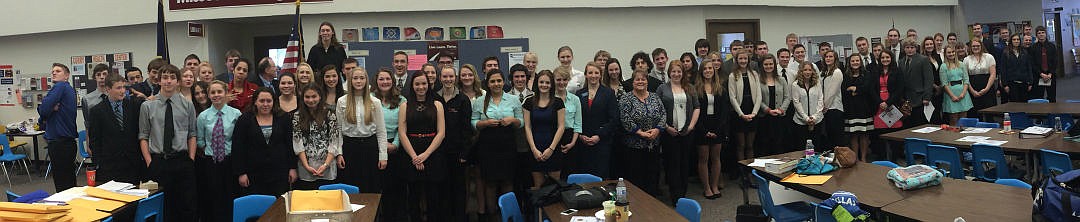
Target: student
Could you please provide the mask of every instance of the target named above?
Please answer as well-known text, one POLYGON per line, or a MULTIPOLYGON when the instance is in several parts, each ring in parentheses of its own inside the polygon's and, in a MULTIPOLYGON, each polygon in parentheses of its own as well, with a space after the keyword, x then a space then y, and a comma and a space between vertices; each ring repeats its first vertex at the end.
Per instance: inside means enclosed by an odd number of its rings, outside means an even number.
POLYGON ((447 185, 442 187, 440 192, 445 194, 442 205, 450 208, 447 215, 451 221, 466 221, 466 195, 467 191, 465 165, 470 148, 466 144, 468 138, 475 134, 471 125, 472 106, 469 98, 458 89, 459 77, 452 66, 445 66, 440 68, 440 80, 443 86, 441 90, 437 92, 439 97, 444 98, 444 112, 446 136, 440 149, 446 158, 447 180, 447 185))
MULTIPOLYGON (((887 32, 885 44, 886 48, 884 49, 893 53, 893 55, 906 55, 906 53, 903 53, 903 47, 901 44, 901 40, 899 31, 895 28, 890 28, 887 32)), ((902 56, 894 59, 898 60, 902 60, 905 56, 902 56)))
MULTIPOLYGON (((448 52, 444 51, 440 51, 437 57, 436 65, 440 67, 444 67, 448 66, 453 68, 454 66, 454 59, 448 52)), ((357 63, 354 58, 353 61, 354 65, 357 63)), ((346 59, 346 63, 348 63, 350 59, 346 59)))
POLYGON ((585 78, 583 72, 578 70, 574 69, 572 63, 574 57, 572 49, 568 46, 563 46, 558 49, 557 53, 560 66, 565 66, 571 68, 571 77, 567 86, 567 90, 574 92, 584 87, 585 78))
POLYGON ((304 105, 300 107, 294 115, 292 123, 293 133, 292 138, 293 150, 299 157, 298 168, 304 170, 298 170, 298 176, 300 180, 293 185, 293 189, 308 190, 316 190, 319 186, 332 183, 337 177, 338 162, 334 162, 341 153, 341 138, 340 129, 336 121, 336 113, 330 110, 328 105, 321 96, 325 94, 320 87, 310 85, 301 89, 304 105))
POLYGON ((943 112, 948 114, 948 124, 953 125, 957 125, 959 118, 967 116, 966 111, 972 108, 971 98, 967 95, 971 87, 966 65, 958 59, 956 52, 959 48, 959 45, 951 45, 945 49, 946 62, 940 67, 941 79, 940 81, 948 87, 945 89, 944 102, 942 108, 943 112))
POLYGON ((910 29, 910 28, 906 31, 906 35, 905 38, 918 38, 918 35, 916 30, 914 29, 910 29))
POLYGON ((480 171, 480 176, 484 181, 483 193, 479 199, 478 213, 482 216, 486 215, 486 208, 496 212, 497 193, 512 191, 511 187, 514 169, 516 168, 515 157, 517 150, 514 131, 522 126, 521 122, 523 118, 521 104, 516 96, 504 93, 498 89, 503 88, 504 79, 500 70, 486 73, 485 85, 488 92, 472 102, 473 110, 471 121, 478 131, 478 136, 476 148, 477 157, 477 165, 480 171))
POLYGON ((879 66, 879 62, 880 56, 884 50, 884 46, 880 43, 873 43, 871 47, 872 51, 871 52, 875 62, 872 65, 874 66, 869 66, 867 67, 879 66))
POLYGON ((516 64, 510 68, 510 72, 512 77, 512 86, 506 93, 517 96, 520 99, 526 99, 534 95, 534 92, 527 85, 530 79, 528 76, 528 71, 526 65, 516 64))
POLYGON ((762 99, 758 73, 749 67, 749 53, 744 51, 736 54, 735 57, 738 67, 728 75, 727 89, 730 93, 728 98, 735 112, 737 118, 734 122, 736 146, 736 155, 737 159, 749 159, 754 157, 754 141, 757 123, 753 120, 758 114, 762 99))
POLYGON ((534 163, 531 172, 533 183, 529 190, 537 190, 544 184, 547 177, 556 178, 560 177, 565 150, 558 146, 565 129, 566 110, 564 108, 563 100, 555 97, 554 80, 551 72, 541 71, 536 77, 532 88, 536 92, 535 96, 526 99, 523 105, 524 127, 528 145, 530 149, 534 163))
POLYGON ((196 112, 199 113, 207 109, 212 105, 212 101, 209 99, 208 92, 209 84, 202 82, 196 82, 191 89, 192 91, 192 101, 196 112))
MULTIPOLYGON (((240 186, 245 185, 242 180, 237 183, 238 175, 233 174, 233 165, 235 158, 231 155, 233 146, 233 138, 236 120, 242 115, 241 111, 226 105, 227 101, 226 92, 227 84, 217 81, 210 86, 210 100, 214 103, 212 107, 198 114, 196 135, 198 148, 204 152, 198 154, 197 165, 202 165, 198 182, 205 186, 200 186, 198 212, 201 219, 207 221, 224 221, 229 220, 233 207, 232 200, 236 197, 240 186)), ((264 88, 260 88, 256 93, 267 90, 264 88)))
MULTIPOLYGON (((76 98, 75 91, 69 82, 70 72, 67 66, 59 63, 53 63, 51 71, 51 79, 53 86, 45 96, 42 102, 38 106, 37 112, 40 117, 39 123, 45 130, 45 138, 48 142, 48 146, 50 159, 62 160, 73 159, 75 152, 75 140, 78 136, 76 125, 76 98)), ((76 186, 75 167, 72 161, 56 161, 53 177, 56 192, 60 192, 72 187, 76 186)))
POLYGON ((328 65, 323 67, 320 73, 315 80, 315 84, 323 90, 323 94, 321 96, 326 104, 331 106, 335 105, 339 97, 345 96, 344 91, 340 86, 340 77, 336 66, 328 65))
POLYGON ((162 66, 166 64, 164 60, 160 58, 153 58, 149 63, 147 67, 147 74, 144 82, 132 83, 136 85, 132 86, 133 91, 132 94, 145 99, 149 100, 159 92, 161 88, 159 84, 159 71, 162 66))
POLYGON ((470 100, 475 100, 476 98, 483 97, 486 93, 477 77, 476 70, 474 66, 470 64, 464 64, 459 72, 460 72, 460 79, 458 88, 460 89, 462 93, 466 95, 470 100))
MULTIPOLYGON (((570 160, 578 159, 580 155, 576 152, 573 152, 575 147, 579 144, 578 136, 582 131, 582 122, 580 98, 574 94, 567 91, 568 82, 571 78, 571 68, 567 66, 563 66, 555 69, 554 73, 553 89, 555 97, 563 101, 563 105, 565 112, 565 121, 563 134, 558 144, 558 151, 563 153, 570 160)), ((578 169, 578 164, 574 161, 566 161, 562 169, 563 172, 576 172, 578 169)))
POLYGON ((793 33, 789 33, 785 38, 786 48, 790 50, 794 50, 794 46, 798 44, 799 44, 799 40, 797 34, 793 33))
MULTIPOLYGON (((320 68, 332 65, 336 68, 341 66, 346 57, 346 54, 343 46, 341 45, 336 36, 336 30, 330 22, 324 21, 319 26, 319 40, 316 45, 312 46, 307 54, 307 58, 306 63, 315 68, 320 68)), ((335 87, 340 87, 340 84, 335 87)))
POLYGON ((859 159, 868 162, 867 156, 870 151, 869 146, 870 142, 868 133, 873 130, 873 114, 875 91, 872 87, 874 79, 869 76, 867 68, 863 64, 862 55, 856 54, 848 57, 848 67, 844 75, 841 94, 844 110, 844 130, 850 137, 849 146, 859 154, 859 159))
POLYGON ((387 153, 394 153, 400 145, 400 141, 397 140, 398 128, 397 124, 398 120, 399 105, 405 98, 401 95, 399 90, 394 84, 396 80, 390 69, 382 68, 378 72, 376 76, 375 87, 375 91, 371 94, 381 102, 381 107, 384 119, 384 124, 386 129, 387 153))
POLYGON ((538 65, 538 56, 533 52, 527 52, 524 57, 523 60, 524 64, 528 70, 527 73, 530 80, 534 77, 537 71, 536 69, 538 65))
POLYGON ((763 147, 761 155, 771 155, 783 153, 792 149, 784 143, 786 129, 789 125, 790 117, 788 117, 786 112, 790 103, 790 83, 788 79, 779 75, 776 66, 778 63, 775 57, 770 54, 766 54, 762 59, 762 68, 763 72, 759 78, 762 98, 760 125, 760 142, 759 147, 763 147))
MULTIPOLYGON (((208 84, 215 80, 214 78, 215 74, 212 65, 208 62, 203 61, 199 64, 196 70, 197 76, 197 81, 202 83, 208 84)), ((227 81, 222 81, 225 82, 227 81)))
POLYGON ((143 82, 143 78, 142 71, 137 67, 128 67, 125 71, 125 77, 127 81, 125 83, 126 87, 129 91, 127 93, 129 97, 132 93, 132 86, 138 83, 143 82))
POLYGON ((628 149, 625 155, 625 160, 618 164, 624 168, 622 173, 630 181, 652 196, 659 196, 659 175, 661 146, 659 144, 659 136, 667 118, 662 102, 658 95, 648 91, 649 78, 645 69, 638 69, 633 71, 632 83, 633 89, 619 98, 620 121, 625 134, 624 141, 628 149))
POLYGON ((879 117, 884 112, 891 112, 892 109, 899 109, 904 107, 906 103, 903 95, 906 95, 903 75, 893 61, 894 55, 889 51, 883 51, 879 58, 880 64, 870 70, 871 84, 872 85, 870 89, 879 92, 873 96, 874 98, 875 109, 874 118, 874 126, 877 135, 893 132, 898 130, 904 126, 904 121, 897 121, 892 124, 889 124, 879 117))
POLYGON ((276 102, 277 107, 281 112, 292 114, 298 108, 297 95, 296 91, 297 87, 296 78, 293 74, 288 73, 284 73, 279 79, 277 86, 280 92, 276 99, 277 103, 276 102))
MULTIPOLYGON (((491 70, 499 69, 499 67, 500 67, 498 58, 494 56, 490 56, 485 58, 482 63, 482 73, 486 73, 490 71, 491 70)), ((505 79, 508 76, 504 76, 505 79)))
POLYGON ((943 52, 945 45, 945 36, 941 33, 935 33, 933 37, 934 45, 934 49, 933 54, 937 55, 939 61, 944 61, 944 50, 943 52))
POLYGON ((698 75, 700 75, 698 62, 694 58, 693 54, 686 52, 681 55, 679 60, 681 61, 682 67, 684 74, 684 78, 688 78, 691 85, 697 85, 698 75))
POLYGON ((245 80, 248 74, 250 62, 244 58, 239 58, 234 65, 233 73, 234 77, 232 82, 229 82, 228 93, 229 100, 228 105, 239 110, 247 110, 247 105, 249 105, 254 93, 258 86, 245 80))
POLYGON ((273 60, 268 57, 260 61, 256 70, 258 71, 256 75, 249 77, 250 82, 260 87, 265 87, 269 89, 272 93, 277 94, 279 93, 276 87, 277 77, 277 73, 278 69, 273 60))
POLYGON ((958 44, 961 49, 962 50, 957 51, 958 55, 958 57, 963 58, 967 58, 970 53, 970 49, 969 49, 968 45, 964 44, 958 44))
POLYGON ((861 36, 856 39, 856 46, 859 56, 861 60, 861 64, 864 69, 870 65, 875 63, 875 58, 871 54, 870 44, 867 38, 861 36))
MULTIPOLYGON (((794 137, 799 141, 803 141, 809 139, 815 139, 818 134, 822 131, 821 127, 815 127, 823 120, 826 109, 822 86, 818 81, 819 75, 815 74, 811 63, 807 62, 800 62, 799 66, 799 75, 796 76, 796 81, 792 86, 791 95, 796 111, 794 115, 794 122, 801 126, 793 130, 794 137)), ((814 140, 815 147, 823 141, 814 140)))
POLYGON ((343 62, 341 69, 340 75, 339 79, 343 86, 342 87, 345 93, 348 93, 351 88, 349 81, 351 81, 351 75, 354 69, 358 68, 358 62, 353 58, 346 58, 343 62))
POLYGON ((296 82, 297 89, 314 82, 314 72, 312 68, 309 64, 305 63, 301 63, 297 65, 296 82))
MULTIPOLYGON (((425 63, 418 72, 422 73, 427 79, 429 84, 429 90, 433 92, 441 90, 442 87, 438 80, 439 78, 439 74, 437 69, 435 65, 425 63)), ((442 98, 436 98, 441 99, 442 98)))
POLYGON ((289 191, 291 183, 295 182, 298 176, 297 167, 297 156, 293 149, 293 114, 283 112, 272 94, 265 90, 260 90, 255 95, 253 108, 243 113, 235 123, 233 133, 233 174, 237 176, 237 180, 242 188, 241 194, 256 194, 277 196, 289 191))
MULTIPOLYGON (((827 66, 824 61, 826 53, 829 51, 836 51, 832 49, 832 48, 830 43, 826 42, 820 42, 818 45, 818 54, 821 60, 814 63, 819 69, 823 69, 827 66)), ((842 70, 845 69, 844 63, 842 62, 843 58, 836 58, 837 67, 842 70)))
MULTIPOLYGON (((789 66, 797 66, 799 62, 809 62, 807 59, 807 54, 806 47, 801 44, 796 44, 793 50, 791 50, 792 52, 792 58, 793 58, 790 63, 789 66)), ((810 64, 812 65, 815 72, 816 73, 820 73, 819 68, 816 64, 812 63, 810 64)))
POLYGON ((587 173, 604 178, 610 178, 610 167, 614 134, 617 134, 618 116, 617 101, 613 90, 601 83, 602 69, 599 64, 594 62, 585 65, 586 87, 580 90, 576 94, 580 99, 582 123, 582 131, 577 139, 582 142, 581 149, 577 149, 578 154, 577 164, 581 173, 587 173))
MULTIPOLYGON (((649 55, 644 52, 640 52, 635 53, 630 61, 631 65, 634 69, 630 72, 635 72, 638 70, 642 70, 647 73, 651 73, 653 68, 653 64, 649 58, 649 55)), ((658 79, 650 76, 648 78, 648 90, 651 92, 655 92, 657 88, 663 82, 658 79)), ((633 79, 629 79, 623 82, 623 87, 625 92, 633 91, 633 79)))
POLYGON ((699 64, 701 64, 706 58, 709 52, 713 51, 709 42, 707 39, 701 38, 703 39, 700 39, 696 40, 693 50, 696 54, 696 59, 699 64))
POLYGON ((1038 84, 1034 86, 1031 94, 1033 98, 1047 98, 1051 103, 1056 102, 1057 80, 1056 75, 1059 65, 1058 61, 1059 51, 1056 45, 1047 39, 1047 31, 1045 26, 1038 26, 1035 30, 1038 41, 1031 46, 1029 55, 1033 58, 1033 64, 1036 68, 1036 76, 1038 84), (1049 83, 1048 85, 1043 83, 1049 83))
MULTIPOLYGON (((752 59, 755 63, 760 64, 763 59, 769 54, 769 49, 767 43, 764 41, 758 41, 754 48, 753 47, 754 53, 752 59)), ((757 70, 760 71, 762 70, 757 70)))
MULTIPOLYGON (((110 72, 109 66, 104 64, 98 64, 94 66, 92 73, 96 86, 94 90, 81 97, 81 103, 82 105, 81 110, 84 116, 83 121, 85 126, 92 126, 94 119, 92 118, 88 118, 89 110, 96 106, 100 102, 108 100, 107 89, 105 85, 106 77, 110 72)), ((88 137, 93 135, 97 129, 90 127, 86 127, 88 136, 88 137)), ((85 149, 92 156, 94 150, 88 147, 85 149)))
POLYGON ((843 83, 844 77, 839 64, 839 57, 835 51, 830 50, 823 54, 823 68, 818 81, 822 88, 824 99, 824 105, 826 110, 824 118, 820 121, 818 125, 823 124, 823 131, 827 136, 826 141, 821 141, 825 146, 818 148, 822 150, 831 150, 836 146, 843 146, 847 141, 843 141, 844 117, 844 105, 842 102, 843 83))
POLYGON ((707 62, 702 64, 701 74, 697 78, 698 84, 693 85, 700 107, 698 122, 699 130, 694 131, 697 135, 695 143, 698 153, 697 172, 702 183, 705 197, 713 199, 720 197, 720 189, 724 187, 720 162, 720 152, 723 144, 728 141, 728 123, 732 120, 731 116, 732 112, 727 93, 726 77, 720 74, 716 63, 707 62))
MULTIPOLYGON (((194 161, 196 148, 196 115, 193 104, 177 92, 177 81, 180 71, 177 67, 170 64, 164 64, 158 72, 160 78, 161 90, 157 98, 143 103, 140 109, 139 120, 140 129, 139 136, 142 155, 148 168, 149 179, 158 182, 165 192, 170 194, 165 197, 166 221, 194 221, 196 216, 195 203, 196 191, 194 161)), ((58 171, 55 175, 68 174, 58 171)), ((69 158, 53 158, 58 160, 69 158)))
POLYGON ((106 95, 107 99, 92 107, 86 116, 88 121, 87 129, 93 129, 94 133, 88 134, 89 143, 88 147, 94 155, 94 160, 98 167, 95 179, 98 183, 104 183, 113 180, 120 182, 136 184, 141 182, 140 174, 145 167, 138 147, 139 115, 142 99, 135 97, 126 97, 125 79, 112 73, 102 81, 103 87, 98 89, 106 95))
POLYGON ((932 87, 931 104, 936 107, 931 117, 930 123, 937 124, 943 124, 947 122, 943 120, 941 111, 943 100, 943 92, 942 88, 943 84, 940 80, 940 75, 939 68, 942 63, 943 65, 943 57, 936 50, 936 43, 933 37, 927 37, 922 40, 920 51, 920 53, 927 57, 931 65, 932 71, 932 87))
POLYGON ((406 87, 405 83, 408 76, 407 72, 408 62, 408 55, 403 51, 398 51, 394 53, 392 59, 392 63, 394 78, 396 80, 395 84, 398 89, 403 89, 406 87))
POLYGON ((185 70, 189 70, 193 73, 198 73, 198 66, 201 62, 201 61, 197 55, 193 54, 190 54, 185 57, 182 69, 181 72, 185 70))
POLYGON ((381 100, 372 96, 367 79, 367 72, 363 69, 353 69, 351 74, 350 89, 347 95, 337 99, 335 110, 338 124, 341 128, 342 137, 342 153, 338 157, 339 167, 343 167, 340 182, 359 187, 362 193, 376 193, 381 192, 381 184, 382 170, 386 169, 388 157, 386 144, 387 139, 384 115, 381 108, 376 108, 377 104, 381 104, 381 100))
POLYGON ((1026 102, 1028 99, 1028 93, 1031 89, 1033 84, 1033 73, 1037 73, 1036 69, 1032 64, 1032 60, 1029 53, 1019 46, 1021 39, 1020 34, 1010 36, 1010 43, 1004 51, 1003 54, 1005 57, 1002 70, 1004 71, 1003 76, 1004 93, 1008 93, 1008 102, 1026 102))
POLYGON ((407 100, 400 105, 403 111, 398 116, 399 136, 404 152, 398 152, 390 158, 398 160, 394 162, 391 175, 407 181, 407 212, 412 221, 421 221, 421 214, 428 218, 446 218, 446 206, 442 206, 440 199, 444 195, 439 192, 446 175, 446 159, 439 149, 445 137, 445 123, 444 108, 441 102, 435 99, 424 75, 415 74, 410 76, 407 100), (423 202, 427 206, 426 210, 421 211, 423 202))
POLYGON ((902 56, 899 66, 905 87, 905 93, 904 98, 910 105, 910 112, 904 120, 905 127, 915 127, 929 123, 924 114, 924 105, 930 105, 930 99, 933 93, 933 68, 928 57, 917 53, 918 42, 914 39, 908 38, 903 41, 904 52, 906 56, 902 56))
POLYGON ((240 60, 240 52, 235 49, 231 49, 225 52, 225 60, 226 68, 225 72, 219 75, 215 76, 215 79, 221 81, 228 83, 233 81, 233 72, 235 63, 240 60))
POLYGON ((679 198, 685 197, 687 186, 689 149, 693 146, 693 138, 692 134, 699 119, 700 109, 697 98, 698 95, 694 94, 688 80, 683 75, 681 61, 675 60, 668 67, 667 76, 670 81, 659 86, 656 94, 661 100, 665 109, 665 119, 661 141, 663 148, 662 154, 667 182, 669 188, 671 204, 677 203, 679 198))
POLYGON ((181 72, 179 86, 177 90, 186 100, 193 102, 193 87, 195 82, 196 82, 195 78, 195 73, 189 69, 182 69, 181 72))
MULTIPOLYGON (((605 50, 600 50, 598 51, 597 51, 593 58, 592 62, 599 66, 603 66, 607 64, 607 63, 611 58, 611 53, 605 50)), ((621 76, 620 77, 620 81, 622 81, 621 76)))
MULTIPOLYGON (((979 23, 975 23, 969 27, 971 27, 972 36, 971 41, 980 40, 982 43, 987 44, 993 44, 993 42, 992 38, 988 34, 983 31, 983 26, 979 23)), ((988 54, 989 52, 989 48, 985 48, 987 52, 988 54)))
POLYGON ((610 88, 615 94, 615 98, 620 98, 622 94, 626 93, 626 87, 622 85, 623 80, 622 76, 623 76, 621 65, 618 59, 614 58, 610 58, 607 63, 603 64, 603 73, 602 84, 608 88, 610 88))
POLYGON ((667 74, 665 73, 666 67, 668 60, 667 52, 662 48, 655 48, 651 54, 653 63, 655 68, 649 74, 650 76, 659 80, 663 83, 669 82, 669 79, 667 79, 667 74))

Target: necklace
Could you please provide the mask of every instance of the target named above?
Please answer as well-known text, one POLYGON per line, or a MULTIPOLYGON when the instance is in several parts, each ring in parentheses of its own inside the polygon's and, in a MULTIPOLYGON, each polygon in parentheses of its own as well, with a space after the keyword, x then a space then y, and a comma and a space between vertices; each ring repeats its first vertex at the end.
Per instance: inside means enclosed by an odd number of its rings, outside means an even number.
POLYGON ((417 111, 419 112, 423 112, 426 108, 426 106, 422 103, 418 103, 417 107, 417 111))

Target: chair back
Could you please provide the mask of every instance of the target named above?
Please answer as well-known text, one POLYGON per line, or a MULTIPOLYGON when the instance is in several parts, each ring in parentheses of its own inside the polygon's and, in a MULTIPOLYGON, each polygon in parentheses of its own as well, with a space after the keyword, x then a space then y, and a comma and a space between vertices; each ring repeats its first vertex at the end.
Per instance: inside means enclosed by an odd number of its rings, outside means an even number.
POLYGON ((979 121, 979 119, 977 118, 960 118, 958 121, 958 125, 961 127, 976 127, 976 126, 979 121))
POLYGON ((756 182, 758 183, 758 193, 761 205, 764 212, 766 216, 773 217, 775 209, 774 210, 775 206, 769 188, 769 181, 762 177, 757 170, 752 170, 752 173, 756 182))
POLYGON ((1017 179, 999 179, 995 181, 996 184, 1000 184, 1005 185, 1022 188, 1027 189, 1032 189, 1032 185, 1017 179))
POLYGON ((520 209, 516 196, 513 192, 507 192, 499 197, 498 201, 498 205, 500 209, 502 221, 505 222, 525 222, 524 217, 520 209))
POLYGON ((1070 114, 1050 114, 1044 122, 1043 127, 1053 128, 1056 123, 1054 121, 1055 118, 1060 118, 1062 122, 1062 131, 1068 131, 1074 124, 1074 117, 1070 114))
POLYGON ((163 198, 164 192, 160 192, 144 199, 139 201, 136 211, 135 216, 135 221, 146 221, 152 217, 154 218, 153 222, 164 222, 164 215, 163 210, 164 204, 164 200, 163 198))
POLYGON ((13 155, 12 150, 10 146, 10 141, 8 140, 8 136, 5 134, 0 134, 0 145, 2 149, 2 156, 8 156, 13 155))
POLYGON ((356 194, 360 193, 358 187, 346 184, 343 184, 339 183, 337 184, 333 184, 323 185, 318 188, 321 190, 343 190, 345 193, 350 194, 356 194))
POLYGON ((696 201, 691 199, 685 198, 679 198, 675 208, 676 211, 690 222, 701 222, 701 208, 700 204, 696 201))
POLYGON ((265 213, 266 210, 276 201, 276 197, 267 195, 248 195, 234 199, 233 212, 233 222, 242 222, 258 218, 265 213))
POLYGON ((1049 100, 1045 99, 1030 99, 1029 98, 1028 103, 1049 103, 1049 100))
POLYGON ((22 196, 20 195, 19 195, 9 190, 7 190, 5 191, 6 197, 8 202, 13 202, 18 198, 22 196))
POLYGON ((1009 167, 1005 160, 1004 153, 1001 147, 992 145, 982 144, 974 144, 972 147, 972 155, 973 159, 972 163, 974 170, 974 176, 977 178, 988 181, 993 181, 997 179, 1011 178, 1009 171, 1009 167))
POLYGON ((570 184, 583 184, 588 183, 601 182, 603 179, 597 176, 589 174, 570 174, 567 179, 567 183, 570 184))
POLYGON ((907 165, 913 165, 918 163, 916 156, 924 159, 927 158, 927 147, 930 143, 930 140, 918 138, 906 138, 904 146, 907 165))
POLYGON ((957 179, 965 179, 963 169, 958 151, 955 147, 951 147, 942 145, 932 144, 927 147, 928 156, 927 161, 928 165, 936 167, 940 170, 944 170, 947 176, 957 179), (948 165, 946 166, 940 166, 942 165, 948 165))
POLYGON ((82 158, 89 158, 90 156, 88 152, 86 150, 86 145, 87 139, 88 139, 86 130, 82 130, 78 132, 77 146, 78 150, 79 153, 82 158))
POLYGON ((1040 165, 1041 167, 1040 172, 1045 176, 1055 176, 1072 170, 1071 161, 1069 155, 1064 153, 1052 150, 1044 149, 1040 149, 1040 165))
POLYGON ((814 222, 837 222, 836 218, 832 214, 834 208, 826 206, 825 205, 813 202, 809 202, 813 206, 814 216, 814 222))
POLYGON ((1034 122, 1030 118, 1027 113, 1023 112, 1011 112, 1009 113, 1011 120, 1012 129, 1020 130, 1025 129, 1034 125, 1034 122))
POLYGON ((891 168, 899 168, 900 166, 890 161, 873 161, 872 164, 878 165, 891 168))
POLYGON ((978 122, 976 125, 976 127, 981 128, 992 128, 996 129, 997 128, 1001 128, 1000 124, 998 123, 982 122, 978 122))

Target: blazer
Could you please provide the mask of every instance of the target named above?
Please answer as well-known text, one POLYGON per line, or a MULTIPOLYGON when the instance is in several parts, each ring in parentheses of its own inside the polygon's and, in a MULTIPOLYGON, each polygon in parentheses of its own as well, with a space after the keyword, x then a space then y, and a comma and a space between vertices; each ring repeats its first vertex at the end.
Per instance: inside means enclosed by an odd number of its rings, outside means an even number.
POLYGON ((577 91, 576 93, 580 100, 581 106, 582 131, 581 135, 588 136, 597 136, 601 137, 600 144, 607 144, 612 141, 610 136, 614 133, 618 132, 619 122, 619 111, 616 98, 613 90, 601 84, 597 90, 590 106, 589 101, 588 86, 577 91))
POLYGON ((136 97, 126 97, 122 100, 123 118, 123 127, 117 122, 110 102, 106 100, 99 103, 95 106, 91 108, 85 118, 92 121, 87 121, 86 130, 94 132, 88 134, 91 150, 96 157, 112 157, 135 158, 142 159, 142 154, 139 145, 139 120, 140 110, 143 99, 136 97))
POLYGON ((906 89, 902 77, 903 75, 895 65, 888 67, 889 71, 889 78, 887 81, 887 90, 891 96, 886 100, 882 100, 879 95, 880 87, 880 78, 884 70, 883 66, 879 65, 874 65, 869 71, 867 77, 870 77, 869 81, 870 91, 873 95, 871 97, 873 102, 872 107, 876 107, 880 103, 884 102, 888 105, 895 106, 899 108, 905 100, 903 96, 906 92, 906 89))
MULTIPOLYGON (((648 76, 648 78, 647 91, 652 92, 656 92, 658 87, 662 82, 654 77, 650 76, 648 76)), ((622 82, 622 85, 624 92, 632 92, 633 90, 633 79, 629 79, 622 82)))
MULTIPOLYGON (((905 64, 904 59, 899 60, 901 75, 904 79, 905 91, 904 97, 910 101, 911 107, 923 107, 922 100, 930 101, 933 91, 934 71, 928 57, 920 54, 916 54, 911 57, 910 64, 905 64)), ((890 71, 890 76, 893 74, 890 71)))
POLYGON ((761 112, 765 113, 767 109, 777 109, 786 111, 789 105, 791 100, 789 91, 790 83, 786 78, 780 77, 778 74, 776 81, 774 82, 775 88, 775 93, 774 97, 769 97, 769 89, 768 85, 764 83, 760 83, 761 93, 763 99, 761 101, 761 112), (775 101, 776 105, 775 107, 769 107, 768 104, 773 101, 775 101))
MULTIPOLYGON (((740 106, 743 98, 743 81, 741 77, 737 80, 733 75, 740 75, 742 74, 731 73, 728 78, 727 83, 729 99, 732 107, 737 115, 750 115, 743 112, 740 106)), ((750 70, 749 72, 748 79, 751 93, 754 105, 752 114, 756 114, 760 109, 762 97, 760 86, 761 86, 757 76, 758 75, 756 71, 750 70)))
POLYGON ((1057 67, 1059 66, 1057 58, 1059 56, 1058 52, 1060 52, 1056 45, 1051 42, 1035 42, 1029 49, 1029 54, 1032 58, 1032 64, 1037 72, 1033 73, 1036 78, 1040 78, 1039 76, 1040 72, 1044 73, 1057 74, 1057 67), (1042 51, 1044 48, 1046 51, 1046 57, 1049 70, 1042 70, 1042 51))
MULTIPOLYGON (((667 117, 665 121, 666 125, 673 127, 678 125, 673 121, 674 113, 674 92, 673 94, 671 83, 664 83, 659 86, 656 93, 662 101, 667 117)), ((682 129, 677 129, 681 132, 687 132, 691 123, 694 111, 699 108, 698 100, 692 92, 692 88, 688 85, 683 86, 687 105, 684 112, 685 118, 682 129)))
POLYGON ((1006 52, 1003 52, 1004 60, 1004 64, 1000 63, 996 65, 1001 68, 1006 72, 1002 73, 1000 72, 997 74, 1002 75, 1003 84, 1007 85, 1014 82, 1021 82, 1028 85, 1032 85, 1034 80, 1034 76, 1038 74, 1038 69, 1034 66, 1031 58, 1027 51, 1021 49, 1018 54, 1014 54, 1006 49, 1006 52))
POLYGON ((247 112, 240 116, 236 123, 233 133, 233 146, 232 150, 233 170, 234 175, 278 173, 291 169, 297 169, 297 156, 293 151, 293 140, 292 115, 286 114, 275 115, 272 125, 272 132, 268 143, 263 134, 255 113, 247 112))
MULTIPOLYGON (((733 113, 731 110, 730 99, 724 99, 729 97, 726 88, 713 96, 714 100, 711 105, 713 109, 713 114, 709 115, 707 111, 710 105, 708 101, 708 96, 703 92, 697 92, 699 93, 697 97, 700 110, 698 129, 705 130, 704 132, 711 132, 725 138, 729 128, 727 124, 732 119, 731 116, 733 113)), ((787 83, 780 83, 786 85, 787 83)))

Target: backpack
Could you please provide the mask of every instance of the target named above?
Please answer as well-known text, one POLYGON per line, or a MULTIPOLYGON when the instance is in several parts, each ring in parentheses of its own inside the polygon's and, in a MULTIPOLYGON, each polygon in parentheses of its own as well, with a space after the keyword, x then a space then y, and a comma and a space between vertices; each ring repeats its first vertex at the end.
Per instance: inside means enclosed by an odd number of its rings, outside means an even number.
POLYGON ((836 220, 840 222, 865 221, 869 221, 870 214, 859 207, 857 197, 855 194, 842 190, 833 193, 830 197, 822 202, 822 205, 830 207, 834 209, 831 213, 836 220))
POLYGON ((1080 221, 1080 170, 1073 170, 1062 174, 1044 179, 1037 189, 1033 190, 1034 206, 1034 213, 1041 215, 1041 220, 1057 222, 1064 221, 1080 221))

